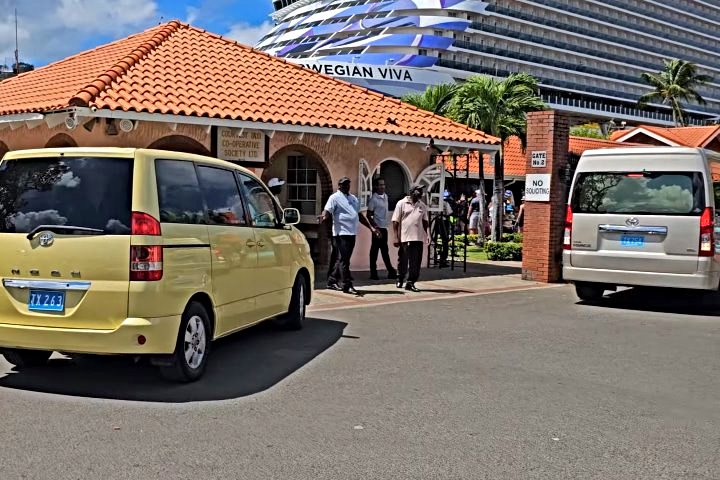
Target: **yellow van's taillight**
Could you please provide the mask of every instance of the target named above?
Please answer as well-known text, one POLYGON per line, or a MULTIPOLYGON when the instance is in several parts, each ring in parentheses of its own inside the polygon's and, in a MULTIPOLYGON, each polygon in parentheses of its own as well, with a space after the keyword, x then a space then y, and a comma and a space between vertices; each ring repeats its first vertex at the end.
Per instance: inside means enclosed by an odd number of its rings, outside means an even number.
POLYGON ((563 245, 564 250, 571 250, 572 248, 571 241, 572 243, 572 235, 573 213, 572 209, 569 205, 566 212, 565 227, 563 245))
MULTIPOLYGON (((130 281, 158 281, 162 279, 163 275, 163 247, 160 245, 132 245, 130 253, 130 281)), ((160 222, 150 215, 139 212, 132 212, 131 227, 132 235, 141 236, 161 236, 161 231, 160 222)))
POLYGON ((700 219, 700 235, 699 256, 704 257, 710 257, 714 256, 715 252, 714 225, 715 221, 714 210, 711 208, 706 208, 703 213, 700 219))

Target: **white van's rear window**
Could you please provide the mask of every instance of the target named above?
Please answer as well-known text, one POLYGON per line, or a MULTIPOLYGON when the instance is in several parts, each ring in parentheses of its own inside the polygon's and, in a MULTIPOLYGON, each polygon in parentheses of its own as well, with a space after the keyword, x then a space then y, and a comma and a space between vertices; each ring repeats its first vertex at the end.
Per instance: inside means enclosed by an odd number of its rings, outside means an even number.
POLYGON ((571 205, 574 213, 611 214, 615 213, 622 214, 689 215, 701 215, 705 207, 705 192, 702 174, 697 172, 639 172, 635 173, 623 172, 593 172, 579 174, 575 186, 571 205))
POLYGON ((42 225, 69 225, 98 229, 109 235, 129 235, 130 231, 133 160, 128 159, 81 157, 53 157, 3 161, 0 165, 0 232, 27 233, 42 225))

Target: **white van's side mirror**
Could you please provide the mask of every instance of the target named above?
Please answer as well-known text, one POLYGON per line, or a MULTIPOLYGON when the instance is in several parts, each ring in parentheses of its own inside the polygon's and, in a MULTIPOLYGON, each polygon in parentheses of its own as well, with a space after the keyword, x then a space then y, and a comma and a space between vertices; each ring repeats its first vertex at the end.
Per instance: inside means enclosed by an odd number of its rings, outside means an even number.
POLYGON ((286 225, 295 225, 300 223, 300 211, 294 208, 285 208, 283 214, 283 223, 286 225))

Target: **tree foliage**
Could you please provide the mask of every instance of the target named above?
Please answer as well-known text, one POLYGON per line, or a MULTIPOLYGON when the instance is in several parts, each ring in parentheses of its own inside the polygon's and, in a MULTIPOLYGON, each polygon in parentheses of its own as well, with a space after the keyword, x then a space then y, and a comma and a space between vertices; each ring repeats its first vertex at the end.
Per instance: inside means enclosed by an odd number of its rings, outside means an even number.
POLYGON ((458 85, 450 83, 429 86, 423 93, 409 94, 402 98, 403 101, 424 110, 440 115, 446 116, 451 104, 458 89, 458 85))
POLYGON ((683 102, 695 102, 702 105, 706 103, 702 96, 698 93, 698 88, 712 81, 712 77, 699 73, 695 64, 684 60, 673 59, 664 61, 665 66, 662 71, 655 73, 642 73, 641 78, 654 89, 640 98, 638 103, 641 107, 645 107, 651 102, 658 102, 671 106, 674 121, 676 126, 683 126, 687 124, 687 115, 683 106, 683 102))

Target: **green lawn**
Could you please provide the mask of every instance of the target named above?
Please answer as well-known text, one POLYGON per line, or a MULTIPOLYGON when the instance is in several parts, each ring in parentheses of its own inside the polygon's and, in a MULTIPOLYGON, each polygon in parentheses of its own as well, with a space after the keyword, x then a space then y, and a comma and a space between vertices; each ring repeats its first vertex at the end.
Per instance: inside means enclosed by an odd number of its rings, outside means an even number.
POLYGON ((480 247, 473 245, 469 245, 467 249, 467 261, 487 261, 487 256, 484 250, 480 247))

